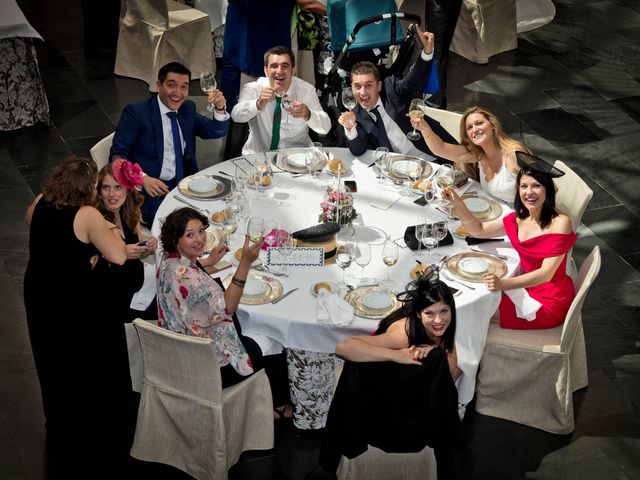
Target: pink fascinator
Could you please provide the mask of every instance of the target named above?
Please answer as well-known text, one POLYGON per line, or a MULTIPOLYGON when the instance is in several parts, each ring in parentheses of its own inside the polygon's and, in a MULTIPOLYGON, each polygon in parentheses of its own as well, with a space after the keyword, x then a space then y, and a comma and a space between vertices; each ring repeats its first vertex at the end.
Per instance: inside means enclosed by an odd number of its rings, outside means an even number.
POLYGON ((132 163, 124 159, 118 158, 112 162, 112 168, 115 180, 127 190, 139 189, 144 183, 142 169, 137 163, 132 163))

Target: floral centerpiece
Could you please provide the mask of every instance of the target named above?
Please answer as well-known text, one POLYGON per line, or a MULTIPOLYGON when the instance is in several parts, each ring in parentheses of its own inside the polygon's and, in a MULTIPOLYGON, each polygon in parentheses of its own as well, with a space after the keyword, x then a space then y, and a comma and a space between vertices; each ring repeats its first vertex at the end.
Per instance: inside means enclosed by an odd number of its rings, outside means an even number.
POLYGON ((343 225, 350 224, 358 214, 353 206, 353 197, 349 188, 338 182, 339 183, 327 187, 324 197, 320 204, 322 212, 319 216, 318 220, 323 223, 330 222, 334 222, 343 225))

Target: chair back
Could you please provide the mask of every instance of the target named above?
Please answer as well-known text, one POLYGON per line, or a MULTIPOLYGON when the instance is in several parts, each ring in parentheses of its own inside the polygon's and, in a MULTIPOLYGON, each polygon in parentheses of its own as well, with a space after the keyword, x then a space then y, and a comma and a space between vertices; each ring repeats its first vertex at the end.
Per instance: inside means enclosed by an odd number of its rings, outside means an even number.
POLYGON ((115 133, 111 133, 111 134, 101 140, 90 149, 90 153, 92 158, 96 164, 99 170, 107 164, 109 163, 109 155, 115 133))
POLYGON ((138 334, 142 351, 144 373, 142 382, 152 385, 156 388, 175 395, 203 401, 207 403, 222 404, 222 391, 220 373, 214 341, 210 338, 206 339, 178 334, 152 324, 143 320, 137 319, 133 322, 138 334))
POLYGON ((148 24, 164 30, 168 29, 169 25, 169 21, 168 6, 167 2, 173 0, 127 0, 127 3, 125 16, 148 24))
POLYGON ((443 128, 453 137, 454 137, 459 144, 460 141, 460 123, 462 118, 462 114, 455 112, 428 107, 423 107, 425 114, 440 123, 443 128))
POLYGON ((596 245, 584 262, 580 269, 576 282, 576 295, 570 307, 563 325, 561 341, 561 351, 566 352, 570 351, 571 345, 580 326, 582 309, 588 291, 598 274, 601 266, 601 255, 599 247, 596 245))
POLYGON ((566 174, 553 180, 557 187, 556 198, 556 207, 571 219, 573 230, 576 231, 587 206, 593 195, 593 191, 586 184, 573 170, 560 160, 557 160, 553 165, 564 172, 566 174))

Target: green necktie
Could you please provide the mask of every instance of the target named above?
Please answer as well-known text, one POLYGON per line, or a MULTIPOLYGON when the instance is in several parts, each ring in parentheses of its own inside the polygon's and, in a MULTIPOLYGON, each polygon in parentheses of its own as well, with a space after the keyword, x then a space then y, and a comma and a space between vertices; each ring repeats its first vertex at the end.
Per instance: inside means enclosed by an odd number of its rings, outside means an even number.
POLYGON ((280 127, 282 114, 281 109, 281 97, 277 96, 275 97, 276 103, 273 118, 272 139, 271 143, 270 150, 274 150, 278 148, 279 141, 280 137, 280 127))

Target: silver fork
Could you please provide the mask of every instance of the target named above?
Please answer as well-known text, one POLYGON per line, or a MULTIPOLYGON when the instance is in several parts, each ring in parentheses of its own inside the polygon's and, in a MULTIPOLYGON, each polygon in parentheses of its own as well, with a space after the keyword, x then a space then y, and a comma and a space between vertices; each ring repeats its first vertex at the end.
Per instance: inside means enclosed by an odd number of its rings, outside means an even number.
POLYGON ((271 270, 269 267, 263 264, 259 264, 259 265, 252 266, 251 269, 258 270, 258 271, 267 272, 275 276, 289 277, 289 274, 283 272, 279 272, 271 270))
POLYGON ((439 273, 446 279, 450 281, 455 282, 471 290, 475 290, 475 287, 474 287, 463 282, 457 279, 450 276, 450 275, 443 271, 439 273))

